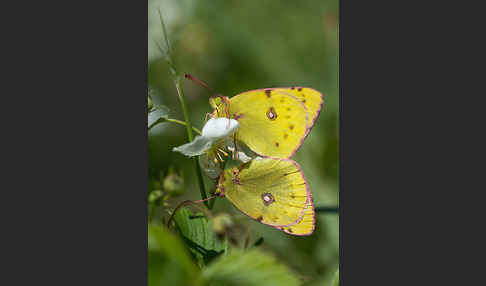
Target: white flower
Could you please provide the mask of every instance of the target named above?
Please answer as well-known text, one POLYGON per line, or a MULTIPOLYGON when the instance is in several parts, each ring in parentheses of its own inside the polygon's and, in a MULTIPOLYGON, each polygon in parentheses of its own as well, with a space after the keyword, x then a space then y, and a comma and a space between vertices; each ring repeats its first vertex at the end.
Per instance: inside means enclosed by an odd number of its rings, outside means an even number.
POLYGON ((202 136, 197 136, 192 142, 173 148, 173 151, 176 151, 190 157, 197 156, 201 155, 216 147, 222 143, 224 143, 224 139, 230 136, 239 128, 239 123, 235 120, 222 117, 218 118, 213 118, 209 119, 205 125, 202 130, 202 136))
MULTIPOLYGON (((174 148, 173 150, 190 157, 199 156, 199 164, 206 175, 212 179, 217 179, 220 175, 223 169, 223 165, 230 152, 234 153, 239 161, 245 163, 258 156, 253 152, 244 144, 240 142, 236 142, 236 150, 232 136, 239 127, 239 123, 235 120, 221 117, 219 118, 211 118, 205 125, 202 130, 202 136, 197 136, 194 141, 174 148)), ((230 161, 234 164, 238 161, 230 161)))
POLYGON ((215 139, 220 139, 232 135, 239 127, 239 123, 233 119, 229 119, 222 117, 218 118, 213 118, 209 119, 205 126, 203 127, 202 132, 202 136, 215 139))

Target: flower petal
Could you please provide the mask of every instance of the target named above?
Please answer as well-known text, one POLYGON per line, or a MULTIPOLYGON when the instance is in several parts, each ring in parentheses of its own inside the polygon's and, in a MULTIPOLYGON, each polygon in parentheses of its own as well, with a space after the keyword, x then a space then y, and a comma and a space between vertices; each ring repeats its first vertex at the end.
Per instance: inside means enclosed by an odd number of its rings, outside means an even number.
POLYGON ((202 135, 206 137, 211 138, 220 139, 231 135, 235 132, 238 127, 239 129, 239 123, 233 119, 229 119, 222 117, 218 118, 213 118, 209 119, 205 125, 202 130, 202 135))
POLYGON ((203 154, 210 149, 214 140, 210 138, 208 138, 204 136, 197 136, 192 142, 176 147, 173 148, 173 151, 176 151, 190 157, 201 155, 203 154))
POLYGON ((221 143, 222 139, 229 136, 233 134, 239 126, 238 122, 234 119, 220 118, 211 118, 202 129, 202 136, 197 136, 192 142, 173 148, 173 151, 176 151, 190 157, 202 155, 209 150, 214 146, 221 143))

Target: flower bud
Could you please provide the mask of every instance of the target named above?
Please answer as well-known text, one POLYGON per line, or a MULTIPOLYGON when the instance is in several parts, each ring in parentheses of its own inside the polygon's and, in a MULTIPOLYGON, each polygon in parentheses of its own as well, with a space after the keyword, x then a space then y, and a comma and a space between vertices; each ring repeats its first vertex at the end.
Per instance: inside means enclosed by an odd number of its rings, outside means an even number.
POLYGON ((163 194, 161 190, 155 190, 151 192, 148 197, 148 201, 149 203, 153 203, 162 197, 163 194))
POLYGON ((163 187, 166 192, 172 195, 179 195, 183 193, 184 191, 184 180, 182 176, 180 176, 173 171, 173 169, 170 169, 168 175, 164 178, 163 183, 163 187))
POLYGON ((150 96, 148 96, 148 111, 150 112, 152 110, 153 106, 153 104, 150 96))
POLYGON ((228 230, 233 226, 233 222, 231 216, 226 213, 221 213, 212 218, 212 228, 214 232, 215 232, 220 239, 224 238, 225 235, 228 230))

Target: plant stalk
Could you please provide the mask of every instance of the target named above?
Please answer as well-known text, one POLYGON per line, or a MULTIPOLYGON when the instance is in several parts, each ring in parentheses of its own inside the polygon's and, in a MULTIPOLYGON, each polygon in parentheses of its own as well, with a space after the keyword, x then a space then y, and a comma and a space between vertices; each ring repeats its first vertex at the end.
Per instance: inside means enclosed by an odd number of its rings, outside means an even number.
MULTIPOLYGON (((166 28, 162 18, 162 14, 159 9, 159 14, 164 37, 166 44, 167 48, 166 55, 166 60, 169 66, 170 71, 174 77, 174 83, 176 87, 179 98, 184 115, 189 142, 193 141, 192 125, 190 121, 189 113, 186 104, 181 82, 181 77, 177 71, 172 56, 172 51, 168 39, 166 28)), ((194 157, 193 160, 195 165, 201 197, 203 200, 207 198, 203 179, 200 166, 199 164, 198 157, 194 157)), ((207 201, 204 201, 204 203, 209 209, 209 205, 207 201)), ((159 46, 159 48, 163 54, 163 49, 159 46)))
MULTIPOLYGON (((192 126, 190 121, 189 114, 186 104, 183 91, 181 82, 181 78, 177 75, 174 81, 179 97, 184 114, 186 125, 187 132, 189 141, 192 142, 194 138, 192 131, 192 126)), ((203 179, 200 166, 199 164, 198 157, 194 157, 193 160, 195 165, 201 197, 203 200, 207 198, 203 179)), ((204 203, 209 209, 209 203, 206 201, 204 203)))
MULTIPOLYGON (((154 126, 160 123, 169 122, 176 123, 181 125, 186 126, 186 122, 180 120, 174 119, 169 119, 171 118, 167 119, 159 120, 153 123, 148 128, 148 130, 152 129, 154 126)), ((193 131, 194 131, 200 135, 202 135, 201 131, 195 127, 192 127, 193 131)))

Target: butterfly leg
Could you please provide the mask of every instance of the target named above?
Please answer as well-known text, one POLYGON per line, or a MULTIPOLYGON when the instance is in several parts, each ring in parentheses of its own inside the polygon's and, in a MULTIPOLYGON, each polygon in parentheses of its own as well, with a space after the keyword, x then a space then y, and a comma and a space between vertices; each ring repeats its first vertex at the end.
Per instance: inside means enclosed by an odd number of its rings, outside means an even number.
POLYGON ((212 114, 208 112, 207 112, 205 116, 205 117, 204 123, 207 123, 208 119, 208 117, 212 117, 212 114))
POLYGON ((226 114, 226 116, 229 120, 231 118, 230 115, 229 108, 230 102, 228 97, 224 96, 223 95, 222 99, 224 103, 224 110, 226 114))
MULTIPOLYGON (((223 101, 222 113, 224 114, 226 118, 231 119, 231 116, 229 110, 229 99, 226 97, 222 97, 223 101)), ((228 121, 227 126, 228 129, 230 125, 230 121, 228 121)))
POLYGON ((233 156, 234 160, 239 160, 238 150, 237 146, 236 133, 233 135, 234 151, 233 156))

